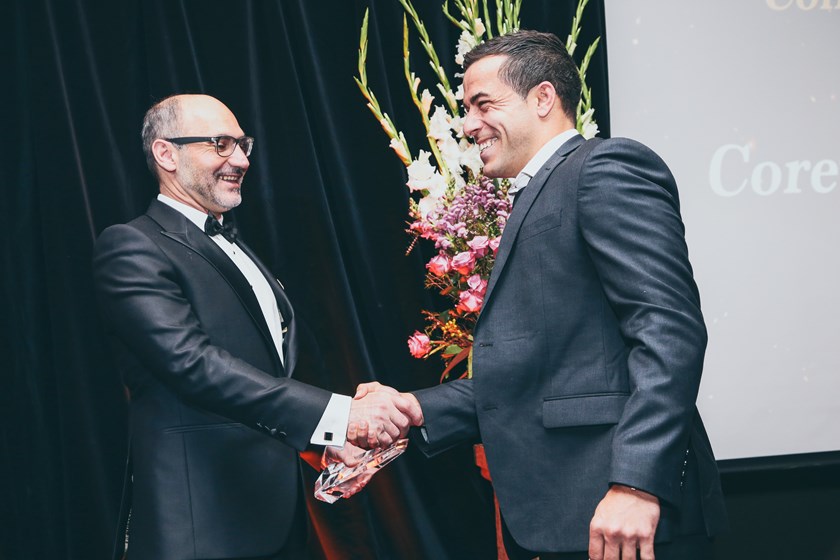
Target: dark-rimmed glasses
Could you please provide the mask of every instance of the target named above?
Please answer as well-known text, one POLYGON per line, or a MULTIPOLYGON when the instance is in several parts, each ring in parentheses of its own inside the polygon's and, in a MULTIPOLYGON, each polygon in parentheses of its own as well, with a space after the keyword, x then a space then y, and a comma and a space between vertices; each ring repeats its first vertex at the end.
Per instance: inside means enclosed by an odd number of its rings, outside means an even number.
POLYGON ((217 154, 222 157, 228 157, 232 155, 237 145, 240 147, 246 157, 250 155, 254 142, 254 137, 244 136, 237 138, 227 135, 221 135, 212 137, 187 137, 165 138, 165 140, 178 145, 182 145, 194 143, 209 142, 213 143, 217 154))

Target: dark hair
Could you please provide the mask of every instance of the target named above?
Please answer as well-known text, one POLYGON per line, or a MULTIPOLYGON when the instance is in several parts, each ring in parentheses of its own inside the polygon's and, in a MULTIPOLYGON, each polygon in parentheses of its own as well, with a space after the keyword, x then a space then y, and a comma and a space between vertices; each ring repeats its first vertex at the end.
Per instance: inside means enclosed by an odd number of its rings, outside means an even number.
POLYGON ((544 81, 551 82, 560 99, 562 107, 567 116, 574 122, 581 93, 581 82, 578 69, 561 40, 555 34, 526 30, 521 30, 505 35, 494 37, 478 45, 464 56, 464 70, 479 60, 488 56, 501 55, 508 57, 499 69, 499 78, 514 90, 524 99, 533 87, 544 81))
POLYGON ((157 167, 151 147, 155 139, 174 137, 178 135, 180 120, 180 101, 177 96, 170 96, 158 102, 147 111, 144 117, 141 134, 143 150, 149 170, 157 179, 158 175, 157 167))

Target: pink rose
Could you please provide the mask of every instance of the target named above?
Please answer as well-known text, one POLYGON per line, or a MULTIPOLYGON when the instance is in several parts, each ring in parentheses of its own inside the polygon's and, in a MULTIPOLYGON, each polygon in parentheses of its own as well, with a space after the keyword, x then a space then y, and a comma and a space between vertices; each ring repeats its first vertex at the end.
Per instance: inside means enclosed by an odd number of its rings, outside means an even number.
POLYGON ((476 236, 471 240, 466 243, 470 247, 477 257, 483 257, 487 252, 490 242, 487 236, 476 236))
POLYGON ((413 232, 423 238, 428 239, 434 239, 435 235, 434 231, 432 227, 429 223, 423 221, 419 221, 412 222, 409 226, 408 231, 413 232))
POLYGON ((475 255, 470 251, 459 253, 452 258, 451 264, 451 268, 455 270, 461 274, 466 276, 472 272, 475 265, 475 255))
POLYGON ((456 308, 460 311, 465 312, 477 312, 481 309, 483 302, 483 298, 471 290, 460 292, 459 297, 460 301, 456 308))
POLYGON ((496 237, 489 241, 489 248, 493 251, 494 257, 498 251, 501 239, 500 237, 496 237))
POLYGON ((429 223, 419 220, 410 223, 408 227, 408 231, 414 232, 421 237, 425 239, 431 239, 434 235, 434 231, 429 223))
POLYGON ((440 255, 434 257, 427 263, 426 267, 433 275, 440 277, 445 275, 450 269, 450 263, 447 257, 440 255))
POLYGON ((487 287, 487 281, 481 278, 481 275, 475 274, 468 279, 467 282, 472 291, 478 295, 483 297, 486 291, 487 287))
POLYGON ((410 353, 414 358, 423 358, 428 354, 431 349, 430 340, 428 336, 416 330, 415 333, 407 340, 410 353))

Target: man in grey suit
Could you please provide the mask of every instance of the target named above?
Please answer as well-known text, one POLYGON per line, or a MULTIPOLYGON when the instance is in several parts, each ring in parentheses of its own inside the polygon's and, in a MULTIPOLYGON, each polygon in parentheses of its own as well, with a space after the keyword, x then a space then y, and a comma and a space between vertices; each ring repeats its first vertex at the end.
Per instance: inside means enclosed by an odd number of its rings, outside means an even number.
MULTIPOLYGON (((464 80, 465 130, 480 146, 486 176, 513 179, 516 199, 502 238, 474 335, 473 377, 413 393, 423 436, 417 440, 429 455, 466 440, 482 440, 503 521, 506 547, 511 558, 630 560, 710 558, 711 537, 726 527, 726 515, 714 455, 695 406, 707 337, 684 236, 675 181, 664 162, 647 147, 628 139, 584 140, 575 130, 575 112, 581 89, 577 68, 556 35, 522 31, 488 40, 466 55, 464 80)), ((390 390, 371 383, 360 387, 359 395, 390 390)))
MULTIPOLYGON (((105 229, 96 242, 94 261, 95 284, 107 326, 115 342, 117 363, 130 394, 130 413, 133 495, 128 554, 131 560, 246 559, 295 560, 306 557, 306 520, 298 452, 311 444, 328 446, 325 459, 353 464, 356 448, 344 446, 346 432, 353 438, 358 425, 364 426, 367 446, 387 445, 406 432, 410 421, 397 407, 408 408, 409 403, 385 399, 355 400, 291 379, 296 367, 298 325, 293 308, 279 282, 240 239, 222 214, 238 205, 254 139, 245 135, 231 111, 217 99, 203 95, 178 95, 163 100, 147 111, 143 128, 143 143, 149 168, 158 181, 160 193, 143 217, 105 229)), ((115 555, 121 556, 123 537, 115 538, 115 555)))

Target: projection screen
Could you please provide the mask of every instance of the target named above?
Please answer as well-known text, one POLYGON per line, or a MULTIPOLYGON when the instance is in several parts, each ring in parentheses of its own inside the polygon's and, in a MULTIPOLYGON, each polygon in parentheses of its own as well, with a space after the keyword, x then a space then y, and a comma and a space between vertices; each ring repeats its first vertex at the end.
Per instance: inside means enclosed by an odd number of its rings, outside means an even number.
POLYGON ((742 459, 840 450, 840 126, 840 0, 605 0, 610 98, 611 135, 638 139, 660 154, 677 177, 688 243, 710 336, 699 402, 718 459, 742 459))

